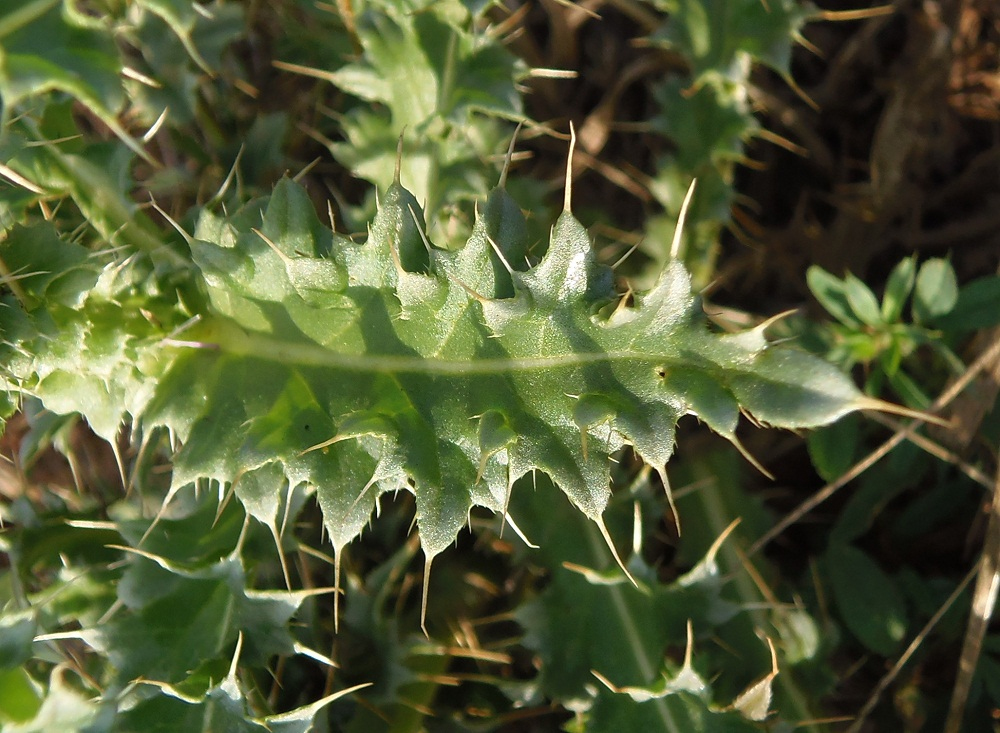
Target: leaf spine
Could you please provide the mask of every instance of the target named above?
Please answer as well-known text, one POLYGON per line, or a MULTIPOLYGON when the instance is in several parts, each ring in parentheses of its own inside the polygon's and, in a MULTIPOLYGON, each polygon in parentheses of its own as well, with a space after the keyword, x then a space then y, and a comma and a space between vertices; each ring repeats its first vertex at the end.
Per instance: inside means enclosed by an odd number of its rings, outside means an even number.
POLYGON ((594 521, 613 556, 618 566, 635 588, 639 588, 639 585, 626 566, 623 562, 615 546, 605 523, 602 517, 597 517, 594 521))
POLYGON ((498 257, 508 273, 513 276, 515 272, 505 257, 498 245, 493 238, 486 234, 486 239, 498 257))
POLYGON ((407 204, 407 208, 416 228, 422 242, 429 256, 429 264, 432 270, 434 255, 431 245, 411 204, 407 204))
POLYGON ((519 121, 517 126, 511 138, 505 158, 498 183, 498 188, 505 188, 507 176, 511 162, 517 138, 519 133, 523 126, 523 121, 519 121))
POLYGON ((571 213, 572 183, 572 166, 576 143, 576 137, 575 126, 570 121, 570 141, 567 159, 564 198, 564 213, 571 213))
POLYGON ((697 179, 692 179, 681 206, 670 249, 670 259, 675 261, 678 257, 682 243, 682 236, 688 210, 691 201, 693 197, 697 179))

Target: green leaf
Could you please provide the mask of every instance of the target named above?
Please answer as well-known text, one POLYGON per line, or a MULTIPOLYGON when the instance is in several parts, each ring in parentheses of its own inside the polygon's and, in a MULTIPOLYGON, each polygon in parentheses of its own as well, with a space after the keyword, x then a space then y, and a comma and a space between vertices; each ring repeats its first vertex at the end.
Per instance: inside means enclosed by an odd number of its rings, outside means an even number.
POLYGON ((19 334, 4 335, 26 357, 7 378, 14 389, 23 390, 41 399, 47 409, 60 414, 85 413, 95 432, 113 442, 125 415, 138 415, 152 396, 154 383, 165 365, 158 357, 160 340, 183 319, 183 306, 169 299, 178 297, 176 290, 164 298, 151 261, 139 257, 119 268, 106 254, 89 254, 81 248, 61 241, 50 223, 12 230, 0 248, 0 255, 22 278, 26 322, 19 334))
POLYGON ((189 570, 159 558, 158 564, 169 573, 166 591, 138 608, 120 613, 112 620, 82 634, 82 638, 109 657, 122 682, 130 681, 140 677, 174 683, 184 680, 192 670, 204 661, 220 657, 241 631, 246 633, 247 646, 244 655, 251 664, 263 664, 274 654, 292 654, 295 646, 286 626, 308 593, 250 591, 246 589, 242 566, 238 560, 230 558, 205 568, 189 570))
POLYGON ((662 660, 659 650, 669 645, 684 645, 686 623, 691 621, 700 634, 731 619, 740 609, 722 596, 722 575, 716 557, 719 548, 712 549, 686 573, 669 584, 655 581, 655 571, 643 566, 641 556, 634 556, 629 566, 642 580, 642 587, 634 588, 619 570, 595 570, 612 562, 597 529, 559 497, 553 497, 550 483, 541 478, 533 492, 527 485, 513 494, 512 510, 525 518, 523 530, 541 546, 527 557, 549 569, 550 579, 542 592, 517 609, 516 618, 526 631, 522 643, 536 653, 541 665, 537 683, 545 694, 559 701, 591 704, 588 730, 627 730, 614 727, 614 721, 645 722, 651 730, 715 730, 707 721, 730 720, 729 715, 711 711, 711 688, 689 664, 679 665, 662 660), (617 685, 622 694, 610 695, 605 689, 594 695, 595 671, 609 684, 617 685))
POLYGON ((845 295, 853 313, 863 323, 869 326, 877 327, 883 324, 879 303, 874 294, 862 281, 849 272, 844 281, 845 295))
POLYGON ((0 127, 6 127, 16 105, 29 98, 54 91, 66 92, 76 98, 106 125, 135 153, 145 157, 145 152, 118 122, 118 115, 126 100, 121 75, 122 63, 108 19, 98 19, 79 11, 73 2, 46 2, 42 0, 17 0, 0 13, 0 127))
POLYGON ((99 116, 117 126, 114 116, 124 103, 118 51, 109 30, 91 26, 76 14, 67 12, 62 2, 32 2, 28 0, 17 0, 7 5, 0 17, 0 96, 4 102, 5 114, 9 114, 12 106, 28 96, 56 89, 72 94, 99 116))
POLYGON ((956 305, 958 298, 958 289, 956 275, 949 261, 941 258, 936 258, 925 261, 917 274, 912 307, 914 320, 920 323, 933 324, 936 319, 949 313, 956 305))
POLYGON ((16 277, 21 294, 30 298, 29 306, 44 301, 50 304, 60 303, 71 307, 80 305, 80 294, 95 283, 97 275, 96 267, 87 266, 88 252, 84 247, 62 241, 53 227, 47 223, 38 223, 27 227, 15 226, 0 244, 0 252, 5 266, 11 274, 16 277))
POLYGON ((620 731, 681 731, 693 733, 759 733, 760 727, 734 711, 721 711, 710 708, 703 699, 688 693, 678 693, 665 699, 662 703, 669 713, 671 723, 665 722, 664 717, 653 701, 638 703, 624 695, 615 695, 602 691, 588 715, 586 729, 589 733, 616 733, 620 731))
MULTIPOLYGON (((666 211, 646 228, 649 242, 645 248, 656 261, 663 263, 669 254, 666 247, 672 239, 682 203, 693 180, 698 180, 695 195, 690 202, 682 242, 685 261, 706 270, 705 277, 709 277, 714 259, 713 251, 720 227, 729 221, 732 204, 732 186, 735 163, 743 154, 744 144, 759 126, 737 85, 726 82, 702 85, 693 91, 686 79, 670 78, 652 90, 661 111, 649 121, 651 131, 664 135, 672 141, 672 152, 657 162, 657 173, 650 183, 650 191, 666 211), (659 226, 665 231, 652 231, 659 226)), ((694 271, 695 281, 704 273, 694 271)))
POLYGON ((756 0, 671 0, 669 4, 671 13, 669 20, 654 38, 683 53, 692 64, 693 81, 696 85, 706 76, 719 76, 736 81, 744 76, 743 64, 751 58, 770 67, 782 75, 789 76, 793 40, 808 16, 806 10, 790 0, 778 0, 764 4, 756 0))
POLYGON ((367 683, 327 696, 312 703, 288 712, 269 716, 262 721, 268 731, 272 733, 309 733, 315 729, 316 717, 325 707, 335 700, 359 688, 368 687, 367 683))
POLYGON ((894 449, 887 460, 872 468, 861 478, 859 490, 855 491, 840 512, 831 531, 831 543, 845 544, 865 535, 887 504, 913 485, 915 478, 920 476, 921 460, 920 451, 907 443, 894 449))
POLYGON ((194 39, 194 34, 199 27, 214 20, 216 15, 236 12, 235 19, 241 19, 238 9, 216 3, 216 7, 201 6, 205 8, 199 12, 191 0, 137 0, 137 5, 160 17, 170 28, 183 45, 186 51, 204 72, 212 73, 212 65, 218 62, 218 58, 213 58, 211 63, 204 58, 194 39))
POLYGON ((498 119, 523 120, 522 100, 515 83, 526 73, 526 67, 491 35, 478 28, 468 10, 460 3, 419 3, 412 11, 397 3, 372 3, 358 19, 357 34, 363 53, 360 59, 323 76, 345 91, 369 103, 350 110, 340 122, 348 142, 333 144, 330 151, 354 172, 384 190, 394 181, 396 141, 401 130, 407 131, 407 169, 403 179, 419 201, 436 214, 439 205, 475 197, 489 185, 478 172, 479 161, 491 155, 500 143, 498 119))
POLYGON ((157 259, 178 264, 179 256, 165 245, 166 238, 123 189, 123 181, 129 180, 129 169, 135 160, 132 151, 113 143, 91 144, 77 152, 49 142, 42 133, 23 119, 8 128, 9 140, 1 141, 10 167, 44 190, 46 196, 69 196, 92 227, 109 243, 126 243, 128 247, 155 253, 157 259))
MULTIPOLYGON (((242 647, 241 641, 236 644, 236 657, 230 665, 228 674, 219 682, 210 686, 203 694, 189 694, 183 685, 157 684, 166 694, 150 696, 137 704, 126 706, 115 719, 115 730, 136 731, 219 730, 232 731, 236 733, 260 733, 273 729, 267 725, 267 720, 256 719, 248 699, 241 687, 237 674, 237 664, 242 647)), ((311 706, 289 713, 287 717, 312 719, 316 711, 340 695, 326 697, 311 706)), ((279 719, 286 716, 273 716, 279 719)))
MULTIPOLYGON (((653 130, 671 138, 677 147, 676 163, 689 172, 698 173, 705 165, 737 160, 743 153, 743 144, 757 130, 759 125, 748 109, 747 103, 736 94, 732 88, 713 85, 702 86, 694 92, 678 79, 671 79, 654 88, 654 94, 661 112, 650 120, 653 130)), ((699 189, 703 185, 699 177, 699 189)))
POLYGON ((947 331, 963 331, 989 328, 1000 324, 1000 276, 992 275, 973 280, 960 288, 954 308, 946 314, 938 317, 934 320, 934 326, 947 331))
POLYGON ((396 130, 411 125, 419 125, 438 113, 459 124, 464 123, 471 112, 483 112, 513 117, 520 117, 521 100, 513 83, 524 72, 521 64, 495 41, 467 29, 472 17, 457 21, 439 14, 432 3, 427 12, 403 13, 389 4, 378 11, 373 9, 362 16, 357 31, 364 50, 363 61, 349 65, 333 73, 332 80, 341 88, 366 100, 383 102, 391 109, 396 130))
MULTIPOLYGON (((46 733, 57 730, 73 733, 95 730, 95 725, 100 720, 99 703, 77 690, 70 684, 64 669, 57 667, 50 673, 48 687, 37 711, 33 717, 16 725, 4 724, 4 731, 15 733, 46 733)), ((25 701, 25 707, 20 708, 26 714, 35 706, 29 701, 25 701)))
POLYGON ((807 283, 810 290, 823 307, 841 323, 849 327, 858 327, 860 323, 854 312, 848 299, 846 283, 817 266, 811 266, 807 271, 807 283))
POLYGON ((182 730, 223 730, 234 733, 265 733, 268 729, 262 724, 251 720, 249 711, 239 704, 243 700, 230 698, 218 687, 203 700, 184 699, 175 693, 152 696, 135 706, 119 713, 115 720, 115 730, 155 733, 171 733, 182 730))
MULTIPOLYGON (((231 483, 247 470, 269 464, 292 485, 314 486, 337 554, 366 525, 381 493, 405 489, 416 494, 418 530, 428 561, 452 543, 475 505, 502 512, 516 479, 537 469, 550 475, 579 509, 599 526, 610 495, 609 456, 626 443, 659 472, 673 452, 675 423, 690 412, 733 442, 741 408, 763 423, 793 428, 825 424, 859 407, 864 399, 845 375, 807 353, 769 345, 760 328, 734 335, 712 334, 682 264, 670 262, 651 291, 635 295, 631 306, 616 306, 610 270, 596 261, 587 232, 568 212, 558 218, 544 259, 528 270, 497 268, 497 261, 521 250, 523 227, 515 207, 486 205, 466 247, 452 253, 425 243, 421 211, 410 193, 396 184, 385 196, 364 246, 336 237, 320 224, 296 185, 285 181, 268 202, 257 202, 228 218, 205 214, 190 248, 208 294, 200 319, 175 346, 161 336, 178 312, 166 310, 154 322, 135 306, 132 292, 156 287, 156 278, 119 281, 119 270, 103 270, 93 291, 80 294, 82 309, 31 313, 39 323, 55 319, 30 349, 37 354, 33 369, 18 380, 58 412, 79 410, 107 437, 116 434, 116 415, 132 414, 144 433, 162 424, 184 443, 175 460, 172 493, 198 478, 231 483)), ((275 507, 255 488, 252 509, 270 522, 275 507)))
POLYGON ((850 631, 869 649, 883 656, 891 656, 897 651, 906 633, 907 619, 905 603, 892 580, 864 552, 849 544, 837 542, 830 545, 824 557, 824 562, 834 599, 842 620, 850 631))
POLYGON ((860 422, 855 415, 848 415, 829 425, 810 432, 807 441, 808 451, 813 464, 820 476, 826 481, 833 481, 845 473, 854 463, 860 441, 860 422))
POLYGON ((13 613, 4 613, 0 618, 0 670, 7 670, 18 666, 31 657, 32 643, 37 628, 32 610, 13 613))
POLYGON ((41 707, 41 698, 29 675, 23 667, 0 670, 0 721, 8 721, 18 723, 23 723, 35 717, 41 707))
POLYGON ((892 372, 887 372, 887 379, 904 404, 917 409, 924 410, 929 409, 933 401, 931 396, 911 377, 905 371, 900 370, 892 372))
MULTIPOLYGON (((196 119, 199 101, 199 92, 205 89, 204 76, 215 74, 222 63, 224 50, 245 32, 244 10, 236 3, 219 1, 198 4, 185 0, 136 0, 132 14, 135 23, 129 37, 139 55, 129 60, 131 66, 158 83, 155 87, 130 79, 125 79, 133 112, 147 125, 152 125, 167 109, 166 124, 172 127, 191 123, 196 119)), ((247 140, 248 152, 256 147, 247 140)), ((272 155, 280 151, 268 150, 272 155)))
POLYGON ((902 259, 890 273, 883 296, 881 307, 882 319, 889 324, 896 323, 901 319, 906 301, 909 297, 913 289, 916 276, 916 256, 902 259))

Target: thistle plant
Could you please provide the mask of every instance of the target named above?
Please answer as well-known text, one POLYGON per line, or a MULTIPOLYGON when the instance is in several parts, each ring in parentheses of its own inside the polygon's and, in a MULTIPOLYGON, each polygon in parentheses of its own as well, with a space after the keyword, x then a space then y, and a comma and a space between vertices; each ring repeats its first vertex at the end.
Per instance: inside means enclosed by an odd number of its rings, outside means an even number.
MULTIPOLYGON (((528 223, 548 216, 544 199, 525 211, 508 191, 513 139, 497 185, 487 192, 491 158, 523 109, 516 83, 526 71, 490 30, 485 9, 459 3, 373 2, 346 16, 330 48, 355 48, 356 57, 275 59, 278 69, 317 76, 356 98, 310 134, 372 187, 376 210, 357 236, 337 231, 335 209, 305 170, 253 196, 238 155, 228 177, 190 150, 206 106, 227 80, 212 78, 243 17, 232 5, 138 0, 88 14, 72 2, 23 1, 0 13, 0 97, 4 103, 0 201, 0 418, 9 419, 20 495, 5 497, 0 635, 0 718, 5 730, 210 730, 419 730, 458 661, 505 665, 501 674, 469 674, 492 706, 514 709, 562 704, 580 730, 758 730, 779 699, 781 720, 808 720, 812 706, 787 666, 816 653, 794 654, 795 634, 814 623, 805 611, 774 610, 776 641, 753 636, 762 618, 720 565, 735 524, 692 533, 668 476, 679 420, 691 415, 766 473, 737 437, 739 423, 794 430, 823 426, 861 409, 907 412, 861 393, 840 369, 792 344, 768 340, 774 317, 740 333, 720 333, 707 318, 682 253, 691 194, 687 173, 670 179, 670 236, 654 242, 664 260, 649 289, 635 289, 603 262, 573 210, 572 172, 567 164, 563 205, 544 242, 535 241, 528 223), (493 545, 505 568, 541 567, 542 583, 528 578, 495 617, 518 628, 499 652, 479 646, 469 618, 439 612, 445 601, 487 612, 453 591, 476 554, 449 549, 471 536, 493 545), (667 579, 644 554, 660 515, 681 535, 688 566, 667 579), (106 441, 121 487, 88 483, 73 446, 82 433, 106 441), (50 445, 70 458, 78 493, 32 485, 30 468, 50 445), (169 170, 225 178, 219 191, 179 185, 170 201, 148 195, 178 149, 186 152, 169 170), (737 627, 746 670, 728 669, 708 638, 737 627), (536 667, 530 680, 510 672, 525 649, 536 667), (30 44, 51 30, 65 43, 33 53, 30 44), (469 223, 454 212, 471 199, 469 223)), ((672 5, 673 43, 690 55, 700 84, 728 105, 746 76, 714 77, 709 66, 744 73, 747 54, 778 58, 758 45, 714 54, 696 42, 694 4, 672 5)), ((717 141, 692 149, 695 173, 719 162, 717 141)), ((737 138, 753 126, 743 104, 727 117, 737 138)), ((780 9, 780 48, 800 18, 783 3, 780 9)), ((726 171, 700 184, 715 203, 729 182, 726 171)), ((680 138, 693 124, 679 113, 669 129, 680 138)), ((739 475, 732 460, 720 456, 718 472, 739 475)), ((725 165, 738 153, 729 137, 725 165)))

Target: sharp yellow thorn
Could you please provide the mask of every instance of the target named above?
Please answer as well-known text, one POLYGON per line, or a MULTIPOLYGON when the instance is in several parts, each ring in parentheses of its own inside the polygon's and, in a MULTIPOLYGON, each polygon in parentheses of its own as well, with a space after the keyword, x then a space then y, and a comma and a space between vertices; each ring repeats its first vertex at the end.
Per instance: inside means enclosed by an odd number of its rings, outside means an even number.
POLYGON ((633 245, 611 266, 612 270, 616 269, 628 259, 638 248, 642 242, 642 240, 640 240, 633 245))
POLYGON ((486 237, 488 242, 509 274, 513 275, 514 271, 503 254, 496 242, 487 234, 486 237))
POLYGON ((144 532, 138 543, 141 547, 149 535, 161 520, 169 503, 174 497, 180 488, 172 486, 168 491, 159 509, 152 522, 144 532))
POLYGON ((633 555, 640 555, 642 547, 642 517, 640 503, 636 500, 633 505, 633 526, 632 549, 633 555))
POLYGON ((508 468, 508 474, 507 489, 505 495, 502 519, 500 533, 500 537, 502 538, 504 529, 506 525, 509 516, 508 511, 513 486, 509 476, 509 465, 508 468))
POLYGON ((765 330, 776 323, 789 317, 797 313, 799 309, 789 309, 773 316, 760 323, 756 328, 761 330, 765 330))
POLYGON ((734 434, 730 439, 731 442, 746 460, 765 476, 771 480, 775 480, 774 475, 763 466, 742 444, 734 434))
POLYGON ((617 304, 613 313, 612 317, 627 308, 628 300, 634 293, 629 283, 627 291, 623 293, 617 304))
POLYGON ((301 169, 292 179, 293 181, 298 182, 322 160, 322 158, 317 157, 301 169))
POLYGON ((596 20, 602 20, 602 16, 595 11, 589 8, 583 6, 578 3, 571 0, 555 0, 556 3, 565 7, 582 13, 596 20))
POLYGON ((103 545, 106 548, 121 551, 145 558, 166 569, 169 568, 168 561, 164 558, 151 552, 139 549, 138 547, 133 547, 126 545, 121 545, 111 543, 103 545))
POLYGON ((622 571, 635 588, 639 588, 638 584, 621 559, 613 542, 609 532, 604 522, 602 517, 598 517, 595 522, 599 529, 617 564, 622 571))
POLYGON ((577 78, 578 74, 577 70, 547 68, 537 67, 529 70, 528 75, 531 78, 571 79, 577 78))
POLYGON ((693 653, 693 646, 694 640, 693 625, 690 617, 687 621, 686 629, 687 633, 687 640, 684 657, 683 667, 687 669, 691 669, 693 653))
POLYGON ((342 436, 338 435, 326 441, 324 441, 299 452, 298 457, 314 451, 323 449, 343 440, 347 439, 348 436, 342 436))
POLYGON ((932 414, 900 405, 874 398, 863 396, 858 402, 858 409, 868 409, 921 420, 935 424, 942 427, 950 427, 951 423, 949 421, 932 414))
POLYGON ((352 504, 348 511, 353 511, 361 500, 372 486, 376 483, 378 467, 377 466, 375 471, 352 504))
POLYGON ((433 259, 434 252, 433 254, 431 243, 424 232, 421 224, 411 204, 407 208, 414 223, 427 252, 431 259, 433 259))
POLYGON ((576 143, 576 139, 575 126, 570 121, 570 140, 566 171, 566 179, 564 197, 564 212, 571 213, 572 183, 572 166, 576 143))
POLYGON ((654 467, 660 477, 663 484, 669 507, 673 515, 676 529, 679 537, 681 536, 681 531, 680 516, 675 504, 670 483, 665 467, 658 467, 654 467))
POLYGON ((591 674, 606 687, 611 691, 615 693, 620 693, 621 689, 617 687, 606 677, 597 671, 595 670, 591 670, 591 674))
POLYGON ((448 276, 452 280, 465 290, 469 295, 471 297, 479 302, 484 304, 492 301, 493 299, 483 296, 469 286, 460 279, 453 275, 448 276))
POLYGON ((242 553, 250 527, 251 516, 247 513, 244 518, 239 536, 238 536, 234 550, 234 554, 238 555, 242 553))
POLYGON ((340 594, 341 560, 342 549, 338 544, 334 550, 334 617, 335 633, 339 632, 339 616, 340 594))
POLYGON ((130 67, 123 67, 121 70, 122 75, 126 77, 134 80, 144 85, 154 89, 161 89, 162 85, 156 80, 130 67))
POLYGON ((33 182, 22 176, 17 172, 5 165, 0 164, 0 176, 1 176, 33 193, 40 195, 46 194, 45 190, 33 182))
POLYGON ((809 158, 809 150, 770 130, 763 128, 754 133, 757 137, 773 144, 801 157, 805 158, 809 158))
POLYGON ((712 544, 706 554, 706 558, 714 562, 717 555, 725 541, 732 533, 741 522, 741 518, 736 518, 728 525, 712 544))
POLYGON ((170 108, 166 106, 157 119, 142 137, 143 143, 148 143, 157 133, 159 131, 166 120, 170 108))
POLYGON ((818 47, 802 35, 799 33, 793 33, 793 37, 794 41, 818 58, 825 61, 827 58, 826 54, 818 47))
POLYGON ((515 533, 525 544, 525 545, 531 549, 537 549, 540 547, 536 544, 531 542, 515 522, 509 514, 505 515, 505 519, 515 533))
POLYGON ((246 147, 242 144, 239 149, 232 165, 226 177, 222 183, 219 189, 209 202, 220 201, 226 193, 237 175, 240 163, 246 147))
POLYGON ((191 245, 194 240, 180 225, 155 202, 151 196, 150 200, 152 207, 165 218, 170 225, 182 236, 187 244, 191 245))
MULTIPOLYGON (((334 83, 335 75, 329 71, 278 60, 271 61, 272 67, 285 71, 334 83)), ((193 7, 200 7, 196 2, 193 7)))
POLYGON ((675 260, 678 258, 682 241, 683 230, 689 206, 693 196, 697 180, 693 179, 687 191, 681 207, 670 250, 670 259, 675 260))
POLYGON ((390 253, 393 264, 398 276, 402 277, 404 275, 408 272, 403 268, 397 248, 394 243, 390 243, 390 253))
POLYGON ((275 253, 282 261, 286 266, 292 259, 286 254, 268 237, 259 230, 255 228, 251 228, 251 231, 258 235, 275 253))
POLYGON ((433 557, 428 555, 425 560, 424 577, 423 579, 420 618, 420 625, 425 637, 429 639, 429 635, 426 626, 426 615, 430 575, 433 557))
POLYGON ((821 111, 819 105, 797 84, 791 76, 786 76, 784 80, 797 96, 812 109, 817 112, 821 111))
POLYGON ((128 495, 131 485, 127 478, 124 460, 116 439, 109 442, 112 449, 116 464, 123 487, 128 495))
POLYGON ((282 546, 281 535, 278 530, 277 526, 270 526, 270 528, 276 547, 279 556, 279 560, 287 590, 291 591, 292 587, 287 561, 282 546))

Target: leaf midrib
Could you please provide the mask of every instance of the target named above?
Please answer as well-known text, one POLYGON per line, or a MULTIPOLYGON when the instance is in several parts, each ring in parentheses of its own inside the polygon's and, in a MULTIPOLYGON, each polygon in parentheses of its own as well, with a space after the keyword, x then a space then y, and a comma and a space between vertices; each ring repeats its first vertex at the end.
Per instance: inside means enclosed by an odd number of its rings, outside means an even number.
POLYGON ((292 342, 257 332, 249 333, 236 326, 217 322, 204 339, 166 343, 183 348, 205 348, 232 355, 264 359, 303 366, 325 367, 347 371, 374 372, 390 374, 407 373, 418 373, 448 376, 468 376, 565 368, 593 364, 629 361, 659 363, 666 365, 679 362, 678 358, 660 354, 630 351, 578 352, 547 356, 468 359, 443 359, 435 356, 365 353, 351 354, 341 353, 318 344, 292 342))

